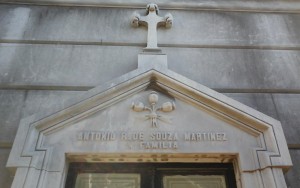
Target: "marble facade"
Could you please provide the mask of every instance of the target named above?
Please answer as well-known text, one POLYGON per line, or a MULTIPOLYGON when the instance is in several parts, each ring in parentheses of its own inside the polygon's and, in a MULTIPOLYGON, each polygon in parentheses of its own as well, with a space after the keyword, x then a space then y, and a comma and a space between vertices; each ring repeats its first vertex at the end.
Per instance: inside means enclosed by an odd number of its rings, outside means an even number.
POLYGON ((238 186, 242 187, 254 182, 257 186, 298 188, 300 181, 299 144, 300 100, 299 37, 300 33, 299 14, 300 6, 299 2, 275 1, 207 1, 152 1, 159 5, 160 11, 158 15, 164 17, 170 13, 174 16, 171 29, 159 28, 157 32, 157 46, 163 53, 141 53, 147 45, 147 29, 145 24, 138 28, 130 27, 133 12, 144 15, 146 4, 135 0, 123 2, 118 1, 94 0, 81 1, 39 0, 28 1, 0 0, 0 177, 0 184, 2 188, 17 187, 45 187, 50 181, 63 188, 68 164, 73 161, 106 162, 124 161, 129 162, 145 161, 172 162, 229 162, 234 164, 238 186), (153 108, 148 99, 152 92, 156 92, 158 99, 153 108), (120 150, 124 156, 117 155, 115 150, 120 150), (53 159, 57 159, 57 165, 52 165, 53 159), (76 153, 83 148, 86 152, 76 153), (289 152, 293 162, 293 167, 290 159, 289 152))
POLYGON ((88 91, 81 97, 73 100, 68 107, 55 112, 50 112, 46 115, 42 113, 31 116, 22 120, 7 165, 10 169, 16 173, 12 187, 64 187, 68 163, 74 161, 79 162, 111 162, 115 161, 134 162, 208 162, 219 163, 230 162, 234 163, 237 180, 237 187, 287 187, 282 173, 292 165, 286 142, 280 122, 176 73, 168 69, 166 55, 144 54, 139 55, 139 65, 138 69, 88 91), (149 109, 150 104, 158 106, 149 109))

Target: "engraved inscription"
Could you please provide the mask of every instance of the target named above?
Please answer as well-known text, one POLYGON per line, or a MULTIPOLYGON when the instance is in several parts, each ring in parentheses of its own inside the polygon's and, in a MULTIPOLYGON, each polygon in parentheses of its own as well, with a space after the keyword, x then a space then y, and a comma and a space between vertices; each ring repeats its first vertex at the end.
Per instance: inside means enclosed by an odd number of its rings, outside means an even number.
POLYGON ((155 141, 151 142, 142 142, 140 143, 140 147, 143 149, 177 149, 178 147, 178 143, 176 142, 158 142, 155 141))
POLYGON ((178 135, 177 133, 165 132, 157 132, 150 134, 150 138, 151 140, 162 141, 167 141, 178 140, 178 135))
POLYGON ((126 132, 122 132, 121 135, 121 140, 126 141, 140 141, 144 140, 144 133, 142 132, 136 132, 130 133, 126 132))
POLYGON ((116 140, 116 134, 114 132, 102 131, 98 132, 92 131, 85 131, 87 132, 82 132, 78 133, 77 138, 77 140, 82 141, 112 141, 116 140))
POLYGON ((226 132, 171 132, 165 131, 147 132, 139 131, 135 132, 127 131, 129 132, 123 131, 124 132, 118 131, 82 131, 77 134, 77 140, 82 141, 89 142, 87 141, 110 142, 114 141, 123 142, 128 142, 132 144, 137 144, 139 148, 143 150, 160 149, 170 149, 175 150, 179 148, 181 144, 187 143, 208 142, 224 142, 228 140, 226 132))
POLYGON ((211 133, 205 132, 198 132, 196 133, 185 133, 184 137, 185 141, 225 141, 227 140, 226 135, 226 133, 212 132, 211 133))

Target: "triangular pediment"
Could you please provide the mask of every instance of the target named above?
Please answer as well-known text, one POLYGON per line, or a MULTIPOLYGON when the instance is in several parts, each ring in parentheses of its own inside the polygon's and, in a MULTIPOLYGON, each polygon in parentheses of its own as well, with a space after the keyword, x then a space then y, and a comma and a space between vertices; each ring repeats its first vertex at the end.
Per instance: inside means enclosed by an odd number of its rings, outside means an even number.
MULTIPOLYGON (((174 102, 176 107, 179 100, 186 106, 193 106, 198 112, 202 111, 223 121, 229 122, 229 124, 246 132, 253 135, 257 135, 261 132, 269 128, 273 124, 280 124, 278 121, 259 112, 202 85, 192 81, 167 69, 155 69, 137 70, 123 76, 109 83, 100 86, 87 92, 80 98, 74 100, 70 106, 52 114, 47 117, 43 114, 37 114, 35 119, 40 119, 35 122, 35 127, 41 131, 47 130, 56 129, 60 126, 65 126, 66 122, 69 125, 76 121, 79 121, 100 111, 113 106, 117 106, 125 100, 130 101, 124 109, 120 110, 119 114, 116 110, 113 114, 116 116, 121 115, 123 110, 128 111, 132 111, 130 103, 142 101, 144 105, 150 107, 148 96, 153 90, 157 93, 159 97, 163 97, 162 101, 174 102)), ((172 113, 184 113, 183 121, 188 121, 190 113, 183 110, 177 107, 172 113)), ((158 100, 158 105, 160 104, 158 100)))
MULTIPOLYGON (((28 166, 49 171, 59 171, 65 164, 64 160, 60 161, 52 160, 56 158, 62 158, 66 156, 70 160, 78 161, 103 162, 105 157, 117 154, 123 156, 117 160, 124 160, 124 156, 134 158, 138 161, 145 160, 145 162, 153 160, 153 154, 162 156, 160 160, 177 161, 180 157, 172 157, 174 153, 178 153, 194 161, 205 162, 222 162, 238 158, 242 170, 251 171, 269 167, 288 167, 291 163, 280 122, 204 86, 188 79, 162 66, 153 65, 138 69, 88 91, 80 97, 71 99, 66 107, 62 107, 46 114, 40 113, 22 120, 8 163, 8 167, 28 166), (150 96, 154 97, 151 103, 150 96)), ((108 157, 108 160, 115 160, 108 157)))

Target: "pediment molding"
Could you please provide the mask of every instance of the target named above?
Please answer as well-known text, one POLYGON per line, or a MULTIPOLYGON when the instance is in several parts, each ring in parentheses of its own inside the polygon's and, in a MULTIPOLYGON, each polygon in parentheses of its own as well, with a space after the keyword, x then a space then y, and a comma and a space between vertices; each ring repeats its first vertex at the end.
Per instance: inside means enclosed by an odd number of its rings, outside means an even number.
MULTIPOLYGON (((145 67, 140 67, 136 70, 122 76, 88 91, 80 97, 71 99, 66 107, 62 107, 46 114, 42 112, 26 118, 22 120, 8 161, 7 166, 13 170, 24 168, 30 168, 50 172, 49 165, 50 161, 49 156, 55 148, 49 147, 43 145, 43 140, 45 136, 52 134, 76 123, 100 111, 116 104, 143 91, 154 90, 165 95, 181 101, 207 113, 255 137, 262 143, 261 147, 253 147, 252 150, 256 163, 254 167, 250 169, 241 167, 240 173, 260 172, 265 169, 271 168, 288 169, 291 165, 291 161, 281 125, 280 122, 208 88, 176 73, 163 66, 153 64, 145 67)), ((221 161, 231 161, 236 160, 236 163, 243 164, 247 159, 241 158, 239 153, 213 154, 200 154, 197 156, 208 156, 207 162, 218 156, 221 161)), ((65 151, 68 159, 76 159, 77 155, 65 151)), ((97 156, 107 158, 110 154, 103 154, 97 156)), ((127 154, 128 158, 136 158, 131 154, 127 154)), ((118 159, 117 154, 112 153, 111 155, 118 159)), ((190 154, 182 157, 193 158, 190 154)), ((62 169, 61 174, 65 173, 65 169, 62 169)), ((87 160, 89 155, 85 154, 87 160)), ((180 156, 175 156, 175 158, 180 158, 180 156)), ((145 154, 136 154, 146 156, 145 154)), ((214 162, 219 161, 215 159, 214 162)))

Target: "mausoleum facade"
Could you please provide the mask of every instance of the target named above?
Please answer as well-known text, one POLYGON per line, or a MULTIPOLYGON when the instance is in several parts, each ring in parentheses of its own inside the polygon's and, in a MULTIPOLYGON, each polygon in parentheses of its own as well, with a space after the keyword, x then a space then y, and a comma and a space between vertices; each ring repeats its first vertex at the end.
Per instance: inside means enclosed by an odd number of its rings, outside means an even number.
POLYGON ((132 187, 166 187, 271 188, 296 187, 299 182, 298 124, 300 120, 297 114, 300 107, 297 78, 299 72, 297 41, 291 39, 299 34, 297 30, 298 3, 279 2, 269 8, 264 1, 245 4, 237 1, 232 5, 222 2, 200 4, 195 1, 181 2, 157 2, 146 5, 133 1, 127 3, 99 1, 86 3, 78 2, 50 2, 36 1, 27 3, 21 2, 1 2, 0 22, 4 27, 0 31, 3 67, 1 74, 3 80, 1 110, 5 113, 0 139, 1 162, 3 171, 0 176, 3 187, 49 188, 132 187), (279 25, 276 33, 271 29, 279 25))

